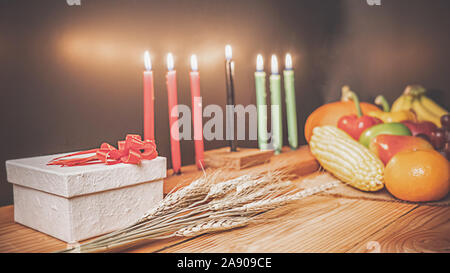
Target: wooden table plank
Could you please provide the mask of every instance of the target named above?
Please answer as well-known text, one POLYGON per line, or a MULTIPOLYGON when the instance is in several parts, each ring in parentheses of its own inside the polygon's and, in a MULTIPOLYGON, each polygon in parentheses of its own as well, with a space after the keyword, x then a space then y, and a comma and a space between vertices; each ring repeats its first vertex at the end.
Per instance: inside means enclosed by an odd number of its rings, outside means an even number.
MULTIPOLYGON (((3 207, 0 207, 0 253, 4 253, 15 252, 13 253, 32 252, 36 253, 45 252, 54 252, 66 249, 67 243, 55 238, 22 225, 14 222, 13 211, 14 211, 13 206, 7 206, 3 207)), ((171 238, 173 239, 160 240, 145 244, 144 246, 135 247, 125 250, 128 252, 154 252, 169 246, 188 240, 190 238, 171 238)))
MULTIPOLYGON (((378 250, 382 252, 390 253, 397 252, 421 252, 450 252, 450 207, 442 207, 420 206, 401 217, 390 225, 374 234, 369 239, 373 242, 374 250, 378 250)), ((364 243, 359 243, 349 250, 349 252, 362 252, 366 251, 367 247, 364 243)))
MULTIPOLYGON (((240 229, 214 234, 208 234, 192 238, 174 238, 149 242, 124 250, 128 252, 367 252, 371 242, 379 243, 382 252, 414 252, 418 251, 435 252, 450 252, 450 207, 438 207, 422 206, 397 202, 343 198, 323 194, 306 198, 281 210, 290 212, 280 216, 274 221, 254 224, 240 229)), ((65 249, 67 243, 13 222, 13 206, 0 207, 0 252, 51 252, 65 249)), ((286 156, 292 161, 292 154, 286 156)), ((300 176, 295 181, 303 181, 300 176)))
MULTIPOLYGON (((66 248, 67 244, 59 240, 16 223, 14 223, 13 216, 13 206, 0 207, 0 252, 51 252, 61 250, 66 248)), ((317 162, 312 156, 307 146, 303 146, 297 150, 293 151, 286 147, 284 147, 283 153, 273 157, 270 163, 256 166, 247 169, 236 171, 229 170, 231 178, 249 172, 264 172, 283 169, 296 176, 308 174, 317 170, 319 166, 317 162)), ((169 170, 168 175, 164 182, 164 193, 170 192, 174 186, 186 185, 193 181, 196 177, 202 176, 204 172, 197 170, 196 165, 182 166, 183 175, 173 176, 169 170)), ((174 238, 176 239, 161 240, 147 244, 143 249, 136 247, 126 251, 138 251, 153 252, 190 239, 184 238, 174 238)), ((215 169, 207 169, 206 172, 213 172, 215 169)))
POLYGON ((416 205, 386 202, 362 200, 340 199, 321 196, 315 196, 299 201, 289 214, 275 221, 258 224, 252 226, 221 233, 205 235, 163 250, 163 252, 345 252, 358 243, 366 242, 370 236, 414 209, 416 205))
POLYGON ((52 237, 29 228, 14 222, 13 211, 14 211, 13 206, 8 206, 4 207, 0 207, 0 252, 52 252, 67 248, 66 247, 66 243, 52 237))
MULTIPOLYGON (((128 252, 364 252, 373 251, 369 247, 375 246, 375 251, 388 252, 450 252, 450 207, 434 207, 388 201, 356 199, 332 196, 324 194, 306 198, 286 207, 278 209, 270 213, 290 212, 277 216, 276 220, 253 224, 247 227, 214 234, 207 234, 191 238, 174 238, 163 240, 152 241, 124 250, 128 252)), ((65 249, 66 243, 52 237, 15 223, 13 219, 13 206, 0 207, 0 252, 52 252, 65 249)), ((281 169, 293 175, 293 179, 300 181, 301 176, 315 171, 318 167, 317 161, 312 157, 307 147, 303 147, 296 151, 288 151, 273 157, 270 163, 239 171, 231 171, 230 176, 237 176, 250 171, 258 173, 281 169)), ((196 177, 203 174, 193 166, 185 166, 181 176, 169 176, 165 181, 165 193, 177 185, 190 183, 196 177)), ((215 170, 207 169, 207 173, 215 170)))
MULTIPOLYGON (((204 235, 193 238, 176 238, 156 241, 125 250, 128 252, 285 252, 367 252, 368 242, 375 241, 380 243, 382 252, 449 251, 450 233, 449 218, 450 208, 421 206, 391 202, 359 200, 321 196, 309 197, 290 206, 291 211, 276 220, 226 232, 204 235)), ((0 208, 0 252, 50 252, 64 249, 66 244, 56 239, 18 224, 13 223, 13 206, 0 208)))

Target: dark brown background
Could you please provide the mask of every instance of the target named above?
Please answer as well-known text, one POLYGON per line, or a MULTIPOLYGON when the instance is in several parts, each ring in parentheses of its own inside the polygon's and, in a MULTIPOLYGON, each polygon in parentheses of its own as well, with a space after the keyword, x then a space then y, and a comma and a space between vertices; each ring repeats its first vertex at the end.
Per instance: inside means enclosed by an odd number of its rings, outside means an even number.
MULTIPOLYGON (((48 1, 0 0, 0 86, 1 90, 0 181, 0 205, 12 204, 12 187, 6 180, 4 161, 10 159, 85 149, 99 146, 102 141, 113 143, 129 133, 142 133, 142 90, 143 52, 148 49, 152 53, 156 85, 156 136, 160 154, 169 157, 168 116, 165 83, 165 56, 169 51, 173 52, 178 73, 179 103, 190 105, 190 92, 188 86, 188 70, 189 56, 194 53, 198 54, 204 104, 225 104, 224 61, 224 45, 230 43, 233 47, 236 64, 236 102, 245 105, 255 102, 253 75, 257 53, 262 53, 267 63, 272 52, 282 58, 287 51, 293 55, 296 74, 296 88, 300 136, 306 116, 320 104, 338 99, 341 85, 348 84, 360 94, 363 100, 371 100, 382 91, 391 102, 410 83, 420 83, 433 90, 432 95, 449 109, 450 103, 450 38, 448 31, 450 24, 450 0, 382 0, 382 7, 371 7, 363 0, 229 0, 164 0, 157 1, 131 0, 82 0, 82 6, 68 6, 64 0, 48 1)), ((193 164, 193 142, 182 141, 183 164, 193 164)), ((222 146, 222 141, 204 143, 207 149, 222 146)), ((240 145, 256 146, 256 142, 247 142, 240 145)))

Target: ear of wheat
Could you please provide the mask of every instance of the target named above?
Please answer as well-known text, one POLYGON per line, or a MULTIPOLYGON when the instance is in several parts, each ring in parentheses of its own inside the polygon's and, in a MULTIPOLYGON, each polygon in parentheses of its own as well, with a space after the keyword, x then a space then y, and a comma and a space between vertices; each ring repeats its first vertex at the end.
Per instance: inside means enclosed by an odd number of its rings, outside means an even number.
POLYGON ((177 191, 169 193, 162 201, 142 217, 134 224, 61 252, 93 252, 112 251, 118 248, 128 247, 144 242, 177 236, 195 236, 206 233, 222 231, 245 226, 259 218, 266 212, 300 199, 334 187, 335 183, 300 190, 284 176, 282 172, 269 172, 262 174, 249 174, 231 179, 224 179, 219 170, 194 181, 189 185, 177 191))

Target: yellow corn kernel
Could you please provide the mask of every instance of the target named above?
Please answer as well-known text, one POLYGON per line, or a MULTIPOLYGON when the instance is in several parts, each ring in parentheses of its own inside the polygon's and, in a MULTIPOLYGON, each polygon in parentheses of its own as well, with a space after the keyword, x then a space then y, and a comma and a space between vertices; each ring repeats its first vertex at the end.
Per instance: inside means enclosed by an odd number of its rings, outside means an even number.
POLYGON ((360 143, 356 141, 343 131, 333 126, 315 127, 309 144, 312 153, 320 163, 324 169, 336 176, 340 180, 360 190, 367 191, 378 191, 384 187, 384 166, 380 159, 360 143))

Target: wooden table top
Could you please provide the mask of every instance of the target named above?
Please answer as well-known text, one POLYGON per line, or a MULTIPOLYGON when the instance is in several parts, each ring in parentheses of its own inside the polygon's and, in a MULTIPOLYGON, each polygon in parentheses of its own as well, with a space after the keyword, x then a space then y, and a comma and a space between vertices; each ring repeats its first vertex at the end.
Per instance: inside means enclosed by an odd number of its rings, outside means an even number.
MULTIPOLYGON (((128 249, 127 252, 269 252, 414 252, 450 252, 450 207, 441 207, 423 206, 393 202, 347 199, 324 196, 312 196, 291 205, 291 212, 281 217, 277 221, 255 224, 242 228, 214 234, 207 234, 191 238, 175 238, 151 242, 141 246, 128 249)), ((0 252, 52 252, 65 249, 67 243, 13 222, 13 206, 0 207, 0 252)))
MULTIPOLYGON (((126 250, 126 252, 248 252, 359 252, 450 252, 450 206, 430 206, 388 201, 335 197, 325 194, 321 194, 300 200, 288 206, 288 213, 283 214, 275 221, 254 224, 238 229, 212 234, 206 234, 191 238, 180 237, 150 242, 126 250)), ((66 249, 67 244, 59 240, 14 222, 13 206, 0 207, 0 252, 53 252, 66 249)), ((319 167, 306 146, 296 151, 274 156, 268 165, 256 166, 250 169, 258 172, 271 166, 275 169, 280 166, 289 165, 292 173, 297 175, 299 180, 304 175, 315 171, 319 167)), ((165 181, 165 193, 181 182, 185 183, 200 174, 195 166, 185 166, 181 176, 169 176, 165 181)), ((248 171, 247 169, 234 173, 239 175, 248 171)))

